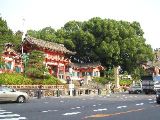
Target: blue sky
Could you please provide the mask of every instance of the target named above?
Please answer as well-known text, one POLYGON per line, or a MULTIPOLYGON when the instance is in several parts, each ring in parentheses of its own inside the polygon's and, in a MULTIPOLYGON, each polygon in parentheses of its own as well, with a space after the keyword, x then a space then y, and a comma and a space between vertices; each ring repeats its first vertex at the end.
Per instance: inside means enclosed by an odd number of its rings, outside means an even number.
POLYGON ((118 20, 123 20, 131 22, 133 21, 137 21, 140 23, 143 30, 145 34, 144 35, 147 44, 151 44, 152 48, 160 48, 160 36, 159 38, 160 30, 160 0, 0 0, 0 14, 7 22, 9 27, 14 31, 25 29, 26 30, 30 29, 37 30, 50 26, 55 29, 58 29, 64 26, 65 23, 72 20, 83 21, 89 20, 90 18, 95 17, 108 18, 118 20))

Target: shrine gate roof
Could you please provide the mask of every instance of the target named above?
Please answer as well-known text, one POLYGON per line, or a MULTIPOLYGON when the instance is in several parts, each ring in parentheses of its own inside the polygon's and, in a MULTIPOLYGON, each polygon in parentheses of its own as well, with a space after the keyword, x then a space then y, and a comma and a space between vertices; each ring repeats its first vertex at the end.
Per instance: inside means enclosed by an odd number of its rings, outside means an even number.
POLYGON ((64 46, 63 44, 60 44, 52 42, 46 41, 39 39, 28 36, 26 36, 24 43, 27 42, 32 45, 37 45, 39 47, 51 50, 55 51, 62 52, 70 54, 74 54, 76 53, 69 50, 65 47, 64 46))

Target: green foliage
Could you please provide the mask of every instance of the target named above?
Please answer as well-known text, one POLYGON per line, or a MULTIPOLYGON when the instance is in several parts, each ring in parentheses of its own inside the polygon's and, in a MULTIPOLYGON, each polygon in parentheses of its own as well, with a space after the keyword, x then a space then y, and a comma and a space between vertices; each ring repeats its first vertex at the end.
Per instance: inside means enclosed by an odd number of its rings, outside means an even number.
POLYGON ((132 84, 132 80, 128 80, 126 79, 124 80, 120 80, 120 83, 119 84, 123 86, 123 85, 127 85, 128 86, 132 84))
POLYGON ((104 85, 110 82, 113 82, 113 79, 104 77, 94 77, 96 78, 92 78, 94 79, 92 80, 96 82, 104 85))
POLYGON ((36 85, 40 85, 38 84, 47 85, 60 85, 64 84, 60 82, 59 79, 56 78, 52 76, 47 76, 49 77, 42 80, 43 79, 33 79, 35 80, 22 76, 24 75, 13 73, 15 74, 11 74, 3 73, 5 74, 0 74, 0 85, 33 85, 31 84, 36 85))
POLYGON ((0 84, 9 85, 31 85, 33 82, 31 79, 27 78, 20 74, 11 74, 3 73, 5 74, 0 74, 0 84))
POLYGON ((10 29, 9 28, 6 21, 1 18, 3 17, 0 17, 0 51, 1 53, 4 49, 4 44, 7 43, 12 43, 13 44, 14 42, 15 48, 16 49, 17 49, 21 42, 21 36, 20 36, 16 33, 17 34, 13 34, 12 30, 10 29))
POLYGON ((44 79, 42 82, 43 85, 62 85, 64 83, 62 83, 55 77, 51 77, 48 79, 44 79))
POLYGON ((35 79, 33 80, 33 84, 37 84, 48 85, 60 85, 64 84, 60 82, 60 80, 55 77, 49 75, 48 78, 42 79, 35 79))
POLYGON ((43 65, 44 57, 44 53, 40 51, 35 51, 37 50, 33 51, 29 54, 29 58, 28 63, 25 68, 25 74, 33 79, 33 78, 38 79, 36 78, 41 79, 39 78, 44 79, 46 77, 45 72, 48 72, 44 64, 43 65))
MULTIPOLYGON (((74 62, 88 63, 91 62, 99 61, 101 62, 103 66, 112 68, 117 66, 121 66, 122 69, 130 74, 135 74, 136 69, 139 67, 141 63, 153 59, 153 51, 150 45, 146 44, 145 39, 143 36, 144 33, 139 23, 137 22, 118 21, 110 19, 102 19, 98 17, 94 17, 87 21, 82 22, 76 21, 70 21, 65 24, 62 28, 56 31, 52 28, 51 27, 47 27, 37 32, 40 34, 40 38, 42 39, 64 44, 66 48, 67 48, 72 51, 74 51, 78 54, 72 55, 71 60, 74 62)), ((35 31, 31 33, 34 36, 38 35, 35 31)))

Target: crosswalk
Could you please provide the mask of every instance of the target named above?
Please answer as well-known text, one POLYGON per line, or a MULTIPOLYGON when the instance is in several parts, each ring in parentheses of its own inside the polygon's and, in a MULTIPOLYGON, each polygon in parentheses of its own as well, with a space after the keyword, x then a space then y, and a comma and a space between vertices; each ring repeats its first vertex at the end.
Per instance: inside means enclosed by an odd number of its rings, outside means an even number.
POLYGON ((7 111, 0 108, 0 120, 27 120, 27 118, 26 117, 22 117, 18 114, 16 114, 12 112, 7 111))

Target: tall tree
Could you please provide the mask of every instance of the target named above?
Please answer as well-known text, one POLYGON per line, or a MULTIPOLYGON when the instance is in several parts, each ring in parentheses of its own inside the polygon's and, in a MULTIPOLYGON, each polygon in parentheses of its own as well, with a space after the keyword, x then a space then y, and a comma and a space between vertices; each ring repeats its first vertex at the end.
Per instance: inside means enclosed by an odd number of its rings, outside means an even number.
POLYGON ((29 59, 27 64, 25 68, 25 74, 30 77, 36 79, 42 79, 46 76, 45 73, 46 72, 47 72, 45 65, 43 64, 44 58, 44 53, 40 51, 35 51, 37 50, 33 51, 29 54, 29 59))
POLYGON ((127 71, 129 74, 139 67, 141 63, 145 61, 152 60, 153 58, 153 51, 150 45, 146 44, 145 39, 143 36, 144 33, 139 23, 137 22, 118 21, 110 19, 102 19, 98 17, 94 17, 87 21, 82 22, 76 21, 70 21, 65 24, 62 28, 56 31, 55 31, 50 28, 44 28, 42 33, 42 31, 41 30, 41 35, 46 37, 41 37, 41 39, 51 40, 51 41, 64 44, 66 48, 77 53, 71 57, 73 62, 81 62, 85 63, 97 61, 100 61, 104 66, 109 67, 114 67, 121 66, 123 70, 123 71, 127 71))
POLYGON ((14 41, 13 32, 12 32, 10 28, 9 30, 9 28, 6 21, 1 18, 3 17, 0 17, 0 51, 4 50, 3 49, 4 43, 8 43, 9 42, 13 43, 14 41))

